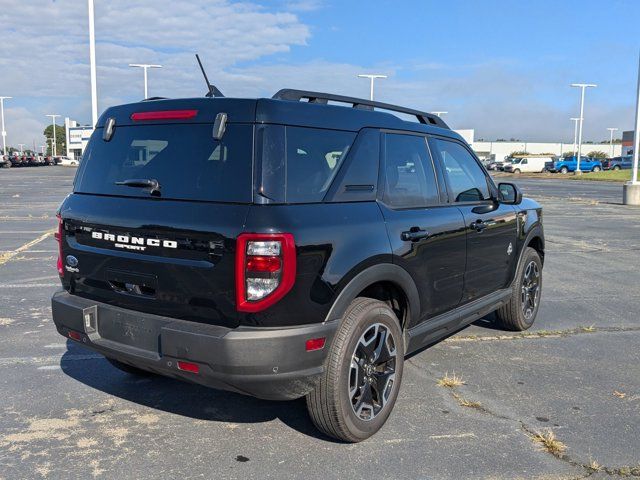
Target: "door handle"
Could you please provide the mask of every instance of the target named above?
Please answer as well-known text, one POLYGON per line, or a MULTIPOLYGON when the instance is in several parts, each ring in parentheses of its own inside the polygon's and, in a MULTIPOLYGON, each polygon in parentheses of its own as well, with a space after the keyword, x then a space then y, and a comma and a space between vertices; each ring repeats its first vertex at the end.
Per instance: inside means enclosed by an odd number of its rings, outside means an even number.
POLYGON ((478 219, 477 221, 473 222, 470 224, 470 228, 474 230, 479 233, 483 231, 488 225, 488 223, 486 223, 482 220, 478 219))
POLYGON ((418 227, 412 227, 409 231, 405 231, 401 233, 401 241, 408 241, 415 242, 429 237, 429 232, 422 230, 418 227))

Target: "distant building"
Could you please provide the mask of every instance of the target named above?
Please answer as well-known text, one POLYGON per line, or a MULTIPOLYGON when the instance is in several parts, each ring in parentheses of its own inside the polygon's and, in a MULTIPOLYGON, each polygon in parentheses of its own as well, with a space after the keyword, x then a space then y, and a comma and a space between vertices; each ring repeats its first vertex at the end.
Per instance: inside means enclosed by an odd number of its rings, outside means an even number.
POLYGON ((94 129, 90 126, 80 126, 76 121, 65 118, 66 141, 67 149, 67 157, 74 159, 80 158, 83 154, 90 137, 94 129))
MULTIPOLYGON (((511 153, 517 151, 525 151, 531 154, 551 154, 555 156, 561 156, 567 152, 573 151, 574 147, 573 143, 532 142, 520 141, 496 141, 492 142, 484 141, 474 141, 474 129, 456 130, 469 144, 481 160, 497 160, 502 161, 511 153)), ((609 143, 601 143, 595 144, 587 143, 583 143, 581 152, 584 157, 591 151, 601 151, 609 155, 611 154, 611 147, 609 143)), ((619 144, 613 144, 613 156, 619 156, 624 148, 619 144)))

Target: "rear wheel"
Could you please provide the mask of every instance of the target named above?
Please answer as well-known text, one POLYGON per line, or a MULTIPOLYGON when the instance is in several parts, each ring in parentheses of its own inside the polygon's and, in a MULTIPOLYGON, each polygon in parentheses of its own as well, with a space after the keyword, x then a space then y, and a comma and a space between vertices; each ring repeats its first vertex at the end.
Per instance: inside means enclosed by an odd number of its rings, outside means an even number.
POLYGON ((560 173, 565 174, 567 174, 569 170, 568 169, 566 166, 564 166, 560 169, 560 173))
POLYGON ((601 171, 601 167, 597 166, 594 166, 592 170, 592 172, 599 172, 601 171))
POLYGON ((536 317, 539 307, 542 284, 542 263, 539 255, 537 251, 531 247, 527 247, 524 253, 516 275, 516 280, 513 286, 513 292, 509 302, 496 311, 499 326, 507 330, 518 331, 526 330, 532 326, 536 317))
POLYGON ((153 373, 138 368, 119 361, 108 357, 105 358, 111 365, 120 370, 126 373, 139 376, 146 376, 153 375, 153 373))
POLYGON ((307 395, 307 406, 312 420, 318 429, 329 436, 348 442, 359 442, 376 433, 386 422, 397 398, 403 372, 404 352, 402 332, 397 317, 389 306, 377 300, 357 297, 346 312, 328 353, 326 368, 314 391, 307 395))
POLYGON ((612 170, 617 171, 621 169, 622 168, 618 165, 615 165, 612 169, 612 170))

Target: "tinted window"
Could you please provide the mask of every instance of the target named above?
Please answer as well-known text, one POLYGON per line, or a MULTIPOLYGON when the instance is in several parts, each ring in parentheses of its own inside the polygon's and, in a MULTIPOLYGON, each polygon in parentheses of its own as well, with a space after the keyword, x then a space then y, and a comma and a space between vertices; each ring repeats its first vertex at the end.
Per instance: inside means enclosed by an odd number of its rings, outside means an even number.
POLYGON ((336 180, 337 185, 333 201, 361 201, 372 200, 376 198, 379 165, 380 132, 376 130, 364 129, 359 134, 345 161, 344 172, 340 172, 336 180))
POLYGON ((431 159, 428 150, 425 138, 421 136, 396 134, 385 134, 385 175, 386 179, 384 196, 384 200, 387 205, 398 208, 420 207, 437 203, 438 199, 438 191, 431 159))
POLYGON ((451 191, 452 196, 455 202, 461 202, 478 201, 489 199, 489 190, 486 177, 482 169, 468 150, 458 143, 439 139, 432 139, 432 145, 436 153, 440 156, 445 169, 451 191))
POLYGON ((251 181, 253 130, 251 125, 228 125, 222 141, 215 141, 212 136, 212 125, 191 124, 187 125, 165 125, 127 126, 117 127, 110 142, 103 141, 101 129, 96 130, 85 152, 75 188, 77 192, 145 197, 149 197, 148 190, 141 188, 115 185, 115 182, 131 179, 156 179, 161 187, 161 198, 233 202, 251 202, 251 181))
POLYGON ((258 149, 261 160, 258 176, 260 180, 257 191, 272 201, 291 203, 310 203, 322 201, 345 158, 356 135, 352 132, 289 126, 285 127, 268 125, 261 129, 258 138, 258 149))

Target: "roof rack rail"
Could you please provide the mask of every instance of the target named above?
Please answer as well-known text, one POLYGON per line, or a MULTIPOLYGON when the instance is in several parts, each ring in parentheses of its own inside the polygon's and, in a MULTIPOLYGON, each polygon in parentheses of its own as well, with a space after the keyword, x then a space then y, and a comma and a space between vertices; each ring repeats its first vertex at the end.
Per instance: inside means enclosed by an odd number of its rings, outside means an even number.
POLYGON ((305 99, 310 103, 326 104, 330 101, 349 104, 354 108, 369 110, 376 108, 415 116, 420 123, 425 124, 430 124, 449 129, 448 125, 437 115, 408 108, 381 102, 327 93, 309 91, 292 89, 282 89, 271 98, 275 99, 297 101, 305 99))
POLYGON ((148 101, 152 101, 157 100, 167 99, 167 97, 163 97, 155 96, 156 97, 151 97, 143 99, 142 102, 148 101))

